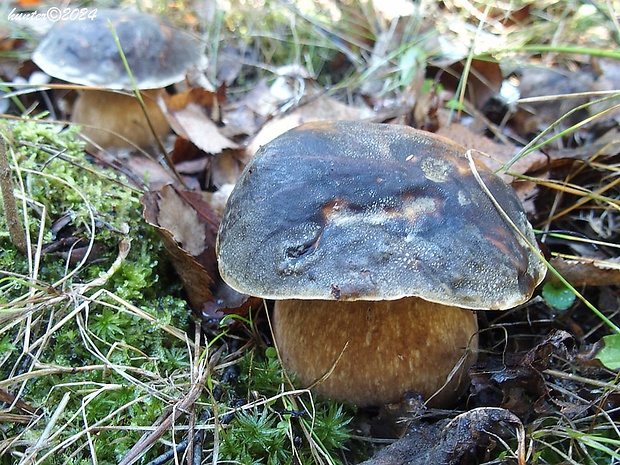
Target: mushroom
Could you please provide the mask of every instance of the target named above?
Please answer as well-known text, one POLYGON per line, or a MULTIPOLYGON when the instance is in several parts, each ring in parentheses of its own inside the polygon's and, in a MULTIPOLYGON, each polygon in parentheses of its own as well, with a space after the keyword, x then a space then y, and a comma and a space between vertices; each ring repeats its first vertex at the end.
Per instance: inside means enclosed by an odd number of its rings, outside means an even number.
MULTIPOLYGON (((33 53, 32 59, 46 74, 71 83, 114 90, 133 90, 133 85, 123 62, 109 24, 114 28, 138 88, 145 91, 142 93, 148 114, 159 137, 165 136, 171 128, 155 100, 160 89, 183 80, 191 68, 204 69, 207 61, 201 47, 193 37, 149 15, 133 11, 99 9, 93 19, 81 21, 60 21, 48 33, 33 53)), ((73 121, 83 126, 83 135, 104 147, 125 147, 130 146, 123 138, 143 147, 156 143, 138 100, 132 95, 115 92, 88 90, 82 92, 74 105, 72 117, 73 121)))
POLYGON ((527 301, 546 273, 545 265, 534 251, 535 237, 518 198, 509 186, 482 165, 475 168, 501 212, 473 174, 464 148, 440 136, 403 126, 354 122, 325 122, 305 124, 280 136, 261 148, 244 170, 230 196, 219 231, 216 248, 221 276, 236 291, 275 301, 273 319, 274 340, 286 369, 296 374, 297 382, 324 396, 365 406, 398 401, 406 391, 417 391, 437 407, 454 402, 468 384, 467 369, 476 359, 478 337, 475 310, 508 309, 527 301))

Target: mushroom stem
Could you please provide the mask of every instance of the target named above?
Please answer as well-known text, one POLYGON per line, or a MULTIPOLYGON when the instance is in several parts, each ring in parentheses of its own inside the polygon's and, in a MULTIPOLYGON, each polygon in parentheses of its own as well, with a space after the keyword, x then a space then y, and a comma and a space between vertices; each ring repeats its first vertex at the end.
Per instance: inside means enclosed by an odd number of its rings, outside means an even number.
POLYGON ((169 133, 170 127, 156 100, 158 90, 142 91, 147 111, 151 120, 150 126, 139 101, 135 96, 116 92, 92 90, 86 90, 79 96, 74 105, 72 118, 75 123, 82 126, 82 132, 87 138, 103 148, 130 148, 134 144, 139 147, 143 148, 156 145, 158 136, 161 140, 169 133), (151 131, 151 126, 155 129, 156 135, 151 131))
POLYGON ((418 392, 434 406, 446 406, 455 402, 467 386, 467 369, 476 361, 478 340, 476 314, 470 310, 428 302, 418 298, 412 297, 391 301, 348 301, 292 300, 276 301, 273 320, 274 335, 285 368, 296 375, 299 385, 312 387, 313 392, 323 396, 360 405, 376 405, 399 401, 407 390, 418 392))

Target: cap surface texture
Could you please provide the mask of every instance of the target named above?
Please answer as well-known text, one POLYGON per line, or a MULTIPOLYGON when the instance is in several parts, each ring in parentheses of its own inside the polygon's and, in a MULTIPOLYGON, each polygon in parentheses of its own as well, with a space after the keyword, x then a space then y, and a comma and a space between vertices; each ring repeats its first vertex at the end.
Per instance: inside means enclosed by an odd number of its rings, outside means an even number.
MULTIPOLYGON (((474 177, 464 148, 444 138, 405 126, 352 122, 304 124, 284 134, 262 147, 246 167, 230 197, 220 229, 217 248, 220 271, 227 283, 240 292, 269 299, 393 300, 416 295, 428 301, 474 309, 508 309, 526 301, 545 274, 545 266, 506 220, 474 177)), ((520 202, 512 188, 484 167, 477 167, 481 178, 497 202, 531 244, 536 244, 533 232, 520 202)))

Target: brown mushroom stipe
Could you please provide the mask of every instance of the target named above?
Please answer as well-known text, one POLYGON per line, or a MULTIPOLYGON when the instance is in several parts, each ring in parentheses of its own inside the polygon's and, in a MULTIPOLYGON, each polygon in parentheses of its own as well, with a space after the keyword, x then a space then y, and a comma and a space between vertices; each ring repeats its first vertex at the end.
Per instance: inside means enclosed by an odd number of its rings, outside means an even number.
POLYGON ((477 336, 477 318, 475 313, 469 310, 441 305, 413 297, 390 301, 321 301, 285 300, 276 302, 273 319, 273 330, 284 365, 292 372, 296 373, 300 386, 309 386, 319 380, 335 366, 334 372, 312 390, 317 394, 353 402, 359 405, 372 405, 381 402, 398 400, 408 390, 414 389, 427 399, 443 385, 452 369, 461 362, 463 367, 432 400, 433 405, 448 405, 456 400, 467 385, 466 369, 476 360, 477 336), (460 359, 465 352, 466 358, 460 359))
MULTIPOLYGON (((507 309, 527 301, 546 273, 545 265, 508 223, 474 177, 465 153, 466 149, 442 137, 403 126, 353 122, 310 123, 289 131, 261 148, 243 172, 230 197, 218 237, 217 252, 221 275, 232 288, 244 293, 277 301, 296 299, 291 302, 277 302, 274 314, 274 334, 286 369, 296 372, 301 384, 309 385, 328 372, 347 342, 346 349, 329 377, 314 389, 322 395, 363 405, 396 402, 406 390, 416 390, 428 397, 443 386, 456 363, 467 353, 456 379, 434 399, 434 405, 445 405, 459 397, 467 368, 476 358, 475 314, 460 309, 507 309), (356 309, 345 314, 336 311, 356 309)), ((530 244, 535 244, 534 234, 514 190, 481 165, 477 170, 487 189, 530 244)))
MULTIPOLYGON (((72 83, 109 89, 131 91, 134 87, 122 59, 110 27, 110 23, 115 31, 138 89, 159 89, 184 80, 189 69, 206 69, 207 60, 200 42, 188 34, 165 23, 159 18, 132 10, 99 9, 95 18, 82 21, 59 21, 45 37, 33 53, 32 60, 48 75, 72 83)), ((154 141, 153 136, 141 136, 149 128, 142 109, 134 96, 89 90, 78 98, 73 116, 73 122, 85 126, 106 127, 107 131, 98 131, 92 128, 85 128, 86 135, 102 147, 132 147, 121 138, 113 137, 110 132, 115 131, 139 146, 151 145, 154 141), (136 133, 134 124, 139 124, 145 128, 136 133), (127 126, 120 121, 131 121, 127 126), (90 92, 99 93, 93 96, 90 92)), ((146 98, 147 110, 159 137, 165 136, 170 130, 168 123, 158 105, 146 98)))
MULTIPOLYGON (((81 132, 87 139, 95 142, 98 146, 106 148, 115 147, 131 147, 130 142, 140 147, 155 146, 157 142, 144 113, 137 98, 133 96, 113 92, 88 90, 82 93, 77 98, 73 107, 72 121, 82 126, 81 132), (129 142, 122 140, 117 134, 127 137, 129 142), (106 111, 100 111, 103 107, 106 111)), ((170 131, 170 125, 155 100, 157 90, 153 91, 142 91, 144 104, 156 134, 162 141, 170 131)))

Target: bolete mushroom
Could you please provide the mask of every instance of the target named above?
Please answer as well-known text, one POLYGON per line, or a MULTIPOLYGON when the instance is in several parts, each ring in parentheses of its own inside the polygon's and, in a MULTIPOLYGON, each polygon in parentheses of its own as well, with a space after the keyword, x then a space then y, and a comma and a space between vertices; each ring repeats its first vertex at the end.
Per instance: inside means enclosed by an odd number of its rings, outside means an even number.
MULTIPOLYGON (((82 21, 59 21, 48 33, 33 53, 32 60, 47 74, 61 80, 90 87, 101 87, 106 89, 132 91, 133 85, 122 59, 110 27, 114 28, 138 88, 142 90, 147 111, 157 134, 162 137, 171 129, 156 101, 157 90, 183 80, 191 68, 204 69, 208 62, 199 43, 194 38, 153 16, 135 11, 98 9, 95 18, 82 21)), ((122 137, 140 146, 153 145, 155 141, 138 100, 132 95, 115 92, 88 90, 82 92, 75 103, 72 116, 73 121, 83 126, 83 134, 105 148, 129 146, 122 137)))
POLYGON ((446 405, 456 400, 466 385, 466 370, 477 357, 477 323, 475 309, 508 309, 528 300, 547 269, 532 249, 537 242, 518 197, 508 185, 483 166, 476 166, 481 180, 502 210, 498 208, 472 172, 465 149, 445 138, 404 126, 356 122, 308 123, 288 132, 262 147, 243 171, 229 199, 219 232, 217 250, 220 273, 227 284, 240 292, 276 301, 272 320, 275 340, 285 367, 296 374, 298 382, 325 396, 366 406, 397 401, 407 390, 417 391, 437 405, 446 405))

